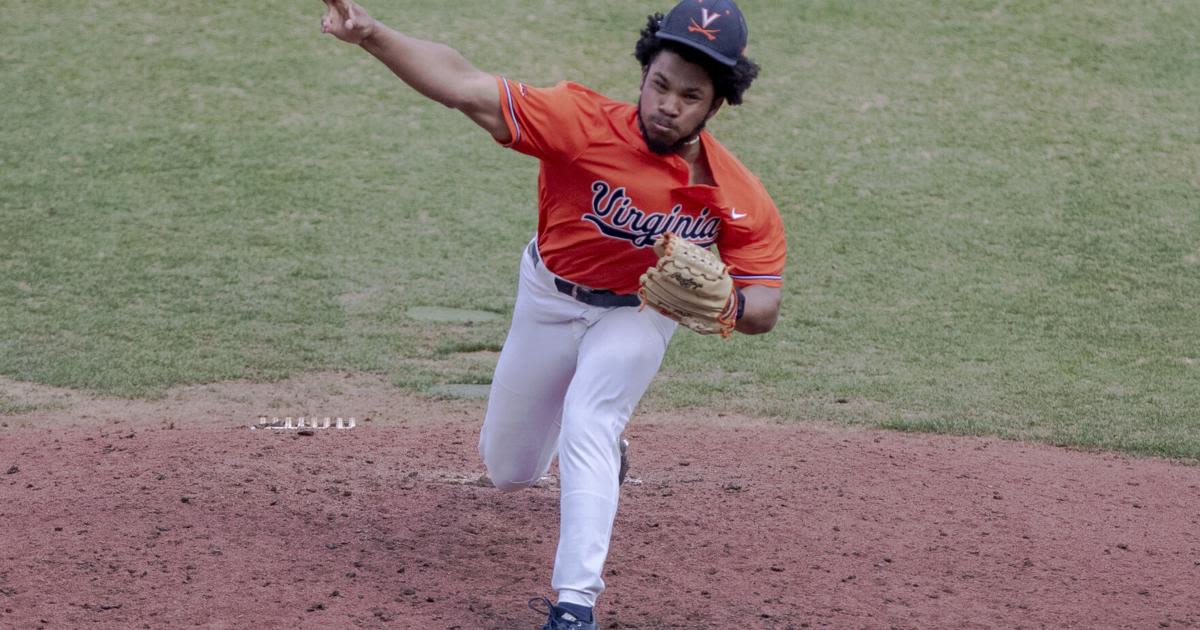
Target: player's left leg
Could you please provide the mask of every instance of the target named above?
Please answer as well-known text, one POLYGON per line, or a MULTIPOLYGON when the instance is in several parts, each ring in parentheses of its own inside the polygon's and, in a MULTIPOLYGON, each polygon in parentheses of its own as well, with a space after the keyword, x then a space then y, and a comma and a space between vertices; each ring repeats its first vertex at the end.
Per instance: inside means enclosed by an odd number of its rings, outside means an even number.
POLYGON ((511 326, 494 373, 484 422, 480 432, 479 449, 493 483, 501 490, 510 491, 529 486, 546 473, 556 450, 563 400, 577 363, 579 342, 586 330, 586 322, 579 316, 588 308, 558 291, 551 275, 526 251, 521 261, 518 293, 511 326))
POLYGON ((561 495, 560 500, 560 535, 552 583, 560 602, 592 607, 603 588, 602 571, 606 559, 619 496, 618 472, 620 464, 619 437, 635 407, 659 368, 669 340, 676 326, 674 322, 649 309, 619 308, 601 311, 598 320, 589 327, 580 345, 576 372, 565 398, 558 447, 561 495))

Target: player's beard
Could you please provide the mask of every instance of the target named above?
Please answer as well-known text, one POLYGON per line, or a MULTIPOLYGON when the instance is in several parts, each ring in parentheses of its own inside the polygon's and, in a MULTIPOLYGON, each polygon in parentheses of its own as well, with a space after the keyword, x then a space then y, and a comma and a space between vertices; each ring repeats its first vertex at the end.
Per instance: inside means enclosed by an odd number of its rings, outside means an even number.
POLYGON ((660 155, 668 155, 677 153, 697 139, 705 127, 707 120, 701 121, 692 132, 683 136, 678 140, 673 143, 667 143, 656 140, 651 137, 645 124, 641 110, 641 104, 639 99, 637 116, 640 130, 648 149, 653 153, 660 155))

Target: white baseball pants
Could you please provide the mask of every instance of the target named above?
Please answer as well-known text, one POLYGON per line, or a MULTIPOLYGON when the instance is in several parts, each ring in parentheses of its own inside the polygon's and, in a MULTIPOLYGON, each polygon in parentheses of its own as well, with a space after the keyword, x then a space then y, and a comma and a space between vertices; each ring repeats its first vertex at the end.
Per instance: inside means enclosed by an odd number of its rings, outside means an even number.
POLYGON ((676 323, 649 308, 590 306, 556 290, 555 276, 525 250, 520 267, 519 288, 511 326, 494 374, 479 448, 491 480, 503 492, 528 487, 548 472, 553 456, 558 455, 560 486, 560 534, 552 581, 559 601, 593 607, 604 586, 602 575, 618 503, 619 438, 633 410, 657 372, 676 323))

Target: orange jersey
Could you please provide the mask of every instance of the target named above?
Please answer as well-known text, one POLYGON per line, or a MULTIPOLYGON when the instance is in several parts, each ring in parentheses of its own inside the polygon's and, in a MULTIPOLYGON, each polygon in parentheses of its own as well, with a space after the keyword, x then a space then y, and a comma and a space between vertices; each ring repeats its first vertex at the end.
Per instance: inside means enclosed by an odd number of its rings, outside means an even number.
POLYGON ((786 253, 784 231, 779 211, 759 180, 706 131, 699 136, 716 186, 691 185, 688 162, 675 155, 656 155, 647 148, 637 123, 637 106, 614 101, 575 83, 563 82, 552 88, 534 88, 499 77, 501 106, 513 141, 506 146, 539 159, 537 247, 546 267, 560 277, 594 289, 608 289, 620 294, 637 292, 640 275, 657 260, 652 247, 657 238, 668 231, 701 245, 715 244, 736 283, 781 286, 786 253))

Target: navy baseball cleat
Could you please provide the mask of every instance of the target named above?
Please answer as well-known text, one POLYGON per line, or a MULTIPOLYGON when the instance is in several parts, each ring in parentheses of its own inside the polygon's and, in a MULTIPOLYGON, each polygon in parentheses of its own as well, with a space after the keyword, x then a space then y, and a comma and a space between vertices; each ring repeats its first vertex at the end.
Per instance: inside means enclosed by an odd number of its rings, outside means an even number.
POLYGON ((598 626, 594 618, 590 621, 582 621, 570 612, 564 609, 551 604, 549 600, 544 598, 534 598, 528 601, 528 607, 536 612, 547 614, 547 622, 540 630, 598 630, 598 626), (549 610, 542 610, 542 605, 549 610))
POLYGON ((629 441, 622 438, 619 442, 620 458, 619 481, 619 485, 623 484, 627 476, 629 469, 628 449, 629 445, 629 441))

